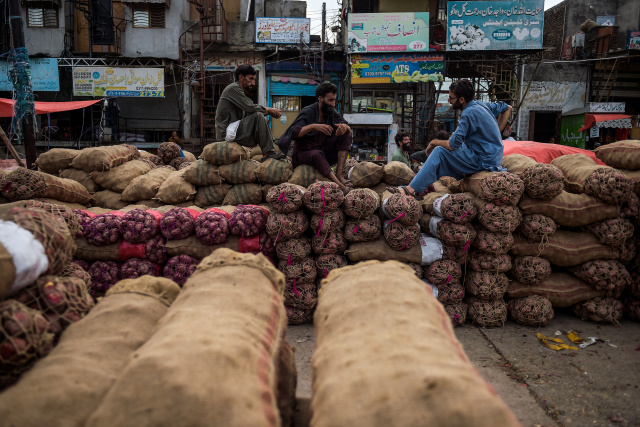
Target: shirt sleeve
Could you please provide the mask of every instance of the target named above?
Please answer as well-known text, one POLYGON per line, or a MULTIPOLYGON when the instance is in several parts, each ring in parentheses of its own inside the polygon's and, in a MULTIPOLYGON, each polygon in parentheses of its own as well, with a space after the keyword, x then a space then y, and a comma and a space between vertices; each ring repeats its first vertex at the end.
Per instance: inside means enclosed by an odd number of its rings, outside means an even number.
POLYGON ((464 142, 469 131, 470 121, 469 114, 463 114, 460 119, 458 126, 454 132, 449 139, 449 143, 450 147, 454 150, 460 148, 464 142))
POLYGON ((505 112, 508 108, 508 104, 502 101, 497 102, 485 103, 485 104, 489 109, 491 112, 493 116, 497 118, 501 113, 505 112))
POLYGON ((263 106, 253 103, 247 96, 246 97, 239 86, 233 89, 235 90, 230 90, 228 99, 230 103, 246 112, 246 113, 263 112, 266 110, 263 106))

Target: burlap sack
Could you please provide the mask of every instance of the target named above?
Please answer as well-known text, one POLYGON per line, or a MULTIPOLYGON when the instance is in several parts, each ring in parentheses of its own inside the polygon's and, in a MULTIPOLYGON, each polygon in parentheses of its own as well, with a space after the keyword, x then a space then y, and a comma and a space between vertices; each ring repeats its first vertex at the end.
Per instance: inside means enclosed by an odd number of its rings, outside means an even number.
POLYGON ((206 245, 199 240, 197 236, 192 235, 184 239, 166 241, 166 251, 168 256, 171 257, 182 255, 187 255, 200 260, 212 254, 216 250, 220 248, 227 248, 235 251, 239 251, 240 237, 235 235, 229 235, 225 243, 217 245, 206 245))
POLYGON ((637 194, 638 193, 640 193, 640 170, 635 170, 619 169, 619 172, 623 173, 629 181, 632 187, 632 191, 637 194))
POLYGON ((287 182, 298 185, 306 188, 313 183, 318 180, 323 181, 330 181, 330 179, 321 175, 315 168, 309 165, 300 165, 294 169, 292 177, 287 182))
POLYGON ((188 162, 196 162, 197 160, 194 154, 190 152, 183 149, 183 153, 188 162))
POLYGON ((533 199, 527 196, 523 196, 518 205, 523 214, 541 214, 550 217, 559 225, 575 227, 582 226, 595 222, 611 218, 615 218, 619 216, 620 210, 618 206, 607 204, 592 196, 585 194, 575 194, 564 191, 559 195, 553 199, 545 200, 533 199))
POLYGON ((542 199, 552 198, 561 193, 564 189, 564 176, 561 170, 555 166, 536 162, 533 158, 518 154, 514 154, 503 157, 502 166, 507 168, 509 172, 517 174, 522 179, 525 186, 525 191, 530 197, 542 199))
POLYGON ((289 181, 293 174, 293 169, 290 162, 286 161, 271 159, 267 159, 266 161, 262 162, 256 171, 256 175, 259 181, 266 184, 277 185, 289 181))
POLYGON ((260 164, 257 162, 249 160, 240 160, 240 161, 230 164, 219 166, 218 172, 224 180, 231 184, 242 184, 253 183, 257 181, 256 172, 260 164))
POLYGON ((233 186, 226 195, 222 203, 224 205, 231 205, 235 206, 241 204, 258 204, 262 202, 262 193, 261 186, 257 184, 242 184, 233 186))
POLYGON ((316 348, 312 358, 313 390, 311 405, 311 425, 315 427, 364 426, 374 427, 431 425, 462 426, 518 426, 518 422, 506 405, 473 367, 455 337, 449 317, 442 306, 409 267, 393 262, 382 263, 371 261, 333 271, 324 279, 314 319, 316 331, 316 348))
POLYGON ((223 181, 223 179, 218 172, 218 166, 214 165, 203 160, 197 160, 188 167, 185 172, 185 179, 189 182, 197 186, 220 185, 223 181))
POLYGON ((176 204, 188 201, 193 200, 196 193, 196 189, 194 185, 188 182, 184 178, 184 170, 172 172, 162 184, 158 190, 156 195, 154 198, 166 204, 176 204))
POLYGON ((614 259, 618 256, 613 249, 608 246, 599 243, 596 237, 587 232, 577 232, 562 230, 558 230, 548 238, 547 242, 540 243, 534 242, 530 242, 523 236, 519 234, 514 235, 514 244, 511 250, 512 255, 517 256, 536 256, 548 259, 553 265, 560 266, 575 266, 591 260, 602 259, 614 259))
POLYGON ((350 243, 345 254, 350 261, 357 262, 369 260, 390 261, 397 261, 403 263, 413 263, 423 265, 429 264, 442 258, 442 245, 434 242, 437 239, 428 240, 420 239, 420 244, 414 246, 408 249, 401 251, 393 250, 387 243, 383 235, 376 240, 365 242, 350 243), (423 257, 423 247, 425 252, 429 252, 429 259, 423 257))
POLYGON ((102 208, 106 209, 115 210, 120 209, 128 205, 129 203, 120 200, 121 194, 108 190, 97 191, 93 196, 93 205, 102 208))
POLYGON ((16 270, 13 263, 13 258, 4 246, 0 243, 0 271, 4 272, 0 276, 0 299, 4 298, 5 295, 9 292, 16 277, 16 270))
POLYGON ((460 183, 460 191, 473 193, 480 198, 498 204, 509 204, 513 205, 517 204, 524 191, 524 184, 518 176, 509 172, 494 172, 482 171, 474 174, 463 179, 460 183))
POLYGON ((93 194, 101 189, 99 185, 92 179, 90 174, 84 171, 77 169, 71 167, 60 171, 60 177, 73 180, 78 182, 85 187, 90 194, 93 194))
POLYGON ((87 172, 98 171, 105 171, 131 160, 138 158, 139 154, 136 148, 130 145, 124 144, 120 145, 83 148, 71 163, 74 168, 83 170, 87 172))
POLYGON ((620 169, 640 170, 640 140, 624 140, 600 146, 594 150, 597 157, 609 166, 620 169))
POLYGON ((62 170, 70 167, 74 159, 80 152, 80 150, 60 148, 54 148, 38 156, 36 163, 39 169, 47 173, 53 174, 57 174, 62 170))
POLYGON ((194 203, 198 206, 204 208, 223 204, 224 199, 233 186, 223 183, 216 185, 211 185, 198 187, 195 196, 194 203))
POLYGON ((378 185, 383 177, 384 171, 383 167, 371 162, 360 162, 351 168, 348 175, 350 180, 354 187, 360 187, 369 188, 378 185))
POLYGON ((43 174, 45 179, 45 190, 44 197, 70 203, 78 203, 84 205, 88 205, 92 200, 92 196, 83 185, 76 181, 69 179, 56 177, 48 174, 43 174))
POLYGON ((423 212, 428 214, 440 216, 446 219, 460 224, 464 224, 473 220, 477 214, 477 208, 472 198, 466 193, 451 194, 446 191, 436 191, 428 194, 423 198, 422 205, 423 212))
MULTIPOLYGON (((87 242, 86 238, 82 237, 74 239, 75 247, 74 258, 90 262, 99 261, 115 261, 113 262, 125 261, 121 258, 120 251, 120 246, 121 242, 118 242, 102 246, 97 246, 87 242)), ((141 244, 142 248, 144 248, 144 244, 141 244)), ((142 254, 145 253, 143 249, 142 254)))
POLYGON ((160 187, 171 174, 172 170, 165 167, 160 167, 152 170, 146 174, 133 179, 127 186, 122 193, 121 198, 122 201, 131 202, 136 202, 142 200, 151 199, 155 197, 160 187))
POLYGON ((91 413, 96 409, 131 357, 152 335, 154 329, 180 291, 177 285, 168 279, 145 276, 138 279, 122 281, 109 290, 100 303, 82 320, 69 326, 62 336, 59 343, 48 356, 38 361, 32 369, 23 375, 17 384, 0 395, 0 416, 4 425, 27 426, 61 426, 84 425, 91 413))
POLYGON ((553 160, 551 164, 561 169, 565 176, 565 185, 568 191, 575 193, 585 193, 599 198, 607 203, 614 204, 619 204, 627 201, 631 193, 631 184, 624 174, 610 167, 596 164, 592 158, 583 154, 572 154, 562 156, 553 160))
POLYGON ((248 159, 249 157, 247 151, 239 144, 232 142, 217 142, 206 145, 202 153, 199 158, 204 160, 214 165, 222 165, 234 163, 242 159, 248 159))
POLYGON ((136 202, 137 204, 142 205, 149 209, 158 208, 165 205, 165 204, 157 200, 145 199, 136 202))
POLYGON ((154 334, 135 354, 85 426, 142 426, 181 425, 270 426, 290 425, 290 419, 279 420, 286 411, 279 410, 279 401, 293 405, 295 392, 290 386, 293 381, 278 381, 278 377, 290 378, 296 375, 292 363, 281 363, 281 357, 290 355, 285 337, 287 319, 283 303, 284 277, 265 257, 238 253, 225 249, 220 249, 204 260, 185 284, 180 294, 158 325, 154 334), (168 395, 172 404, 166 404, 168 395))
POLYGON ((136 178, 146 174, 152 169, 148 164, 140 160, 131 160, 119 166, 115 167, 103 172, 97 171, 92 172, 91 176, 94 181, 103 188, 109 190, 122 193, 132 181, 136 178))
POLYGON ((533 285, 525 285, 515 280, 510 281, 509 286, 505 295, 509 298, 520 298, 532 295, 539 295, 545 297, 551 301, 553 307, 568 307, 574 304, 591 299, 602 295, 603 292, 595 289, 579 279, 567 273, 551 273, 550 277, 541 284, 533 285))
POLYGON ((499 204, 492 203, 479 198, 473 193, 467 192, 463 194, 467 194, 474 202, 478 211, 477 218, 480 223, 491 232, 507 233, 515 231, 522 221, 522 214, 519 208, 513 205, 499 204))
POLYGON ((408 185, 415 176, 416 175, 409 166, 402 162, 397 161, 393 161, 386 164, 383 168, 383 179, 386 184, 395 186, 398 185, 408 185))

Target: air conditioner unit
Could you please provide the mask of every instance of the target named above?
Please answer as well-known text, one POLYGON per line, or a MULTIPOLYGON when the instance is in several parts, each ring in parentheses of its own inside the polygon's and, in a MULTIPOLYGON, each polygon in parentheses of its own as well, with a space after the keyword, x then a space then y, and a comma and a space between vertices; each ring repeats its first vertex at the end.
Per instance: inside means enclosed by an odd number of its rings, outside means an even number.
POLYGON ((584 47, 585 39, 585 34, 581 33, 583 34, 574 34, 571 38, 571 47, 573 48, 580 47, 584 47))

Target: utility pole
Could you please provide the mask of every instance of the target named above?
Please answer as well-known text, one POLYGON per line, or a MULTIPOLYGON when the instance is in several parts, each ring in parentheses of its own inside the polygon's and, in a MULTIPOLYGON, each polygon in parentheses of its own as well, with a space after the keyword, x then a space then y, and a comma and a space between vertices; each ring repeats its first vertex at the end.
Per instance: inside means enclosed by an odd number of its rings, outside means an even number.
POLYGON ((324 82, 324 71, 325 63, 324 59, 325 43, 325 38, 326 16, 326 3, 323 2, 322 7, 322 27, 321 50, 321 82, 324 82))
POLYGON ((19 122, 15 124, 18 131, 18 136, 22 132, 25 148, 27 168, 33 168, 37 157, 35 145, 33 117, 35 110, 28 54, 25 44, 23 21, 20 8, 20 0, 8 0, 9 12, 9 22, 12 36, 13 46, 12 58, 13 62, 13 70, 11 74, 14 87, 17 95, 14 107, 15 117, 19 122))

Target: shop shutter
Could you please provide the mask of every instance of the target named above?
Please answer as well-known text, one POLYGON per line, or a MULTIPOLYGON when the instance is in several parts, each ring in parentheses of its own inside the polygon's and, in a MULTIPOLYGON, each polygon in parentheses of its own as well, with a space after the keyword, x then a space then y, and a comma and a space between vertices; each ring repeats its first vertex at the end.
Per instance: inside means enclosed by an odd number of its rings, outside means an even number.
POLYGON ((124 118, 127 118, 126 123, 128 130, 132 132, 136 129, 145 130, 177 130, 180 122, 176 86, 173 85, 173 80, 170 76, 165 74, 165 98, 145 98, 123 97, 117 99, 120 109, 120 126, 124 128, 125 124, 124 118))
POLYGON ((269 91, 271 96, 276 95, 304 96, 311 96, 315 97, 315 92, 318 85, 309 84, 289 83, 279 82, 275 82, 269 79, 269 91))

